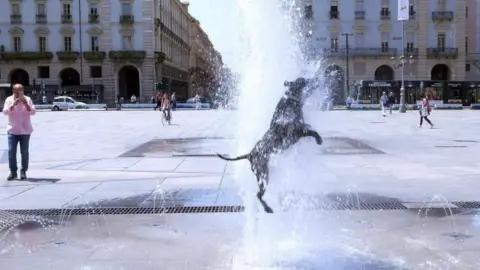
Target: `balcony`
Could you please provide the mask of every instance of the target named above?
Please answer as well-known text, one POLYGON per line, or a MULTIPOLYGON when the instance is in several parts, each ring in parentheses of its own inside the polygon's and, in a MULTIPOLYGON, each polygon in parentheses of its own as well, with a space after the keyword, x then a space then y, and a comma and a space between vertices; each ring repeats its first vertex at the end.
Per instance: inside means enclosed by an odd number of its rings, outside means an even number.
POLYGON ((339 11, 335 10, 330 10, 329 15, 330 13, 330 18, 331 20, 335 19, 339 19, 339 11))
POLYGON ((106 56, 106 52, 96 51, 85 51, 87 52, 83 52, 83 56, 85 60, 90 61, 96 61, 100 62, 104 60, 106 56))
POLYGON ((327 57, 344 57, 346 54, 346 48, 344 47, 341 47, 337 48, 324 48, 322 49, 323 55, 325 55, 327 57))
POLYGON ((419 49, 417 48, 408 48, 404 49, 404 56, 408 57, 413 56, 411 57, 417 58, 419 55, 419 49))
POLYGON ((391 12, 387 9, 382 9, 380 12, 380 19, 383 20, 390 20, 390 18, 391 12))
POLYGON ((68 24, 73 22, 72 17, 72 15, 70 14, 62 14, 61 17, 61 22, 65 24, 68 24))
POLYGON ((132 15, 120 15, 119 23, 120 22, 122 24, 133 24, 134 22, 134 16, 132 15))
POLYGON ((446 58, 457 58, 458 56, 458 48, 446 48, 443 47, 439 48, 428 48, 427 51, 427 58, 431 59, 446 58))
POLYGON ((387 57, 389 58, 395 56, 397 52, 397 49, 393 48, 350 48, 349 51, 349 55, 357 57, 370 58, 380 58, 387 57))
POLYGON ((47 22, 47 15, 45 14, 37 14, 36 17, 36 23, 39 24, 46 24, 47 22))
POLYGON ((366 12, 364 11, 355 11, 355 20, 365 20, 366 12))
POLYGON ((166 54, 163 52, 154 52, 155 59, 156 63, 163 63, 166 59, 166 54))
POLYGON ((94 14, 89 14, 89 23, 99 23, 99 15, 97 14, 92 13, 94 14))
POLYGON ((79 52, 71 51, 60 51, 56 53, 59 61, 70 62, 76 61, 80 57, 80 53, 79 52))
POLYGON ((5 61, 22 61, 26 62, 33 61, 50 60, 54 57, 52 52, 2 52, 1 55, 1 59, 5 61))
POLYGON ((453 21, 454 13, 451 11, 435 11, 433 12, 432 13, 432 20, 435 21, 443 22, 444 21, 453 21))
POLYGON ((109 58, 115 61, 142 61, 146 56, 146 52, 144 51, 109 51, 109 58))
POLYGON ((20 14, 14 14, 10 15, 10 20, 11 24, 21 24, 22 22, 22 15, 20 14))

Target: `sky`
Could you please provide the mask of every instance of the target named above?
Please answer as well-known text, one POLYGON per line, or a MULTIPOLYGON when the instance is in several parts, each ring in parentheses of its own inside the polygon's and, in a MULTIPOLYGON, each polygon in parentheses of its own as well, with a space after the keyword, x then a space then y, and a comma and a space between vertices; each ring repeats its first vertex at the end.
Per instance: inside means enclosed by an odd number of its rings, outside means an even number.
POLYGON ((195 18, 199 20, 203 29, 208 35, 216 50, 220 52, 223 60, 226 65, 234 71, 238 71, 239 67, 236 60, 234 45, 237 39, 237 35, 239 27, 239 21, 237 11, 237 0, 190 0, 189 11, 195 18))

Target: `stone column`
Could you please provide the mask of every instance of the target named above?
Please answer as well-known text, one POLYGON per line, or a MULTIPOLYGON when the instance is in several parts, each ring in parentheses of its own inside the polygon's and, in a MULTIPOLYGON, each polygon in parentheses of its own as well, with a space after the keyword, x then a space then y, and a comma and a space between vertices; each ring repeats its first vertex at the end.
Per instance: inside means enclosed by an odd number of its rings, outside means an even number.
POLYGON ((155 11, 154 13, 155 7, 153 0, 143 0, 142 5, 143 38, 144 42, 143 47, 146 52, 146 57, 143 62, 142 67, 142 77, 140 78, 141 82, 140 99, 142 103, 147 98, 151 97, 154 93, 155 73, 156 72, 155 65, 155 54, 154 56, 155 48, 155 11))
POLYGON ((108 58, 108 53, 112 48, 111 10, 111 6, 110 1, 102 1, 100 7, 98 11, 99 15, 100 24, 103 32, 99 39, 99 46, 100 51, 106 52, 107 54, 102 64, 102 83, 104 87, 104 94, 103 92, 104 101, 110 106, 114 106, 114 102, 116 99, 116 92, 117 94, 115 78, 116 79, 113 62, 108 58))

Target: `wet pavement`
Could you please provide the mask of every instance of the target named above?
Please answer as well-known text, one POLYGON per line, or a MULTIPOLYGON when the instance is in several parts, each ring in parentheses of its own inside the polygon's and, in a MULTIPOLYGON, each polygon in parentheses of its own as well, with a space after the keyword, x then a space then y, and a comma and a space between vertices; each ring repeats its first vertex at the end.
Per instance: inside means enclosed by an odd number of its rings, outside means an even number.
MULTIPOLYGON (((272 159, 270 184, 265 198, 276 211, 274 215, 266 215, 257 208, 255 180, 246 161, 228 163, 211 155, 215 153, 240 154, 236 146, 245 142, 234 123, 235 112, 208 111, 194 112, 176 112, 174 126, 161 126, 156 112, 104 112, 38 113, 34 120, 35 130, 31 144, 31 162, 28 181, 0 181, 0 209, 57 209, 117 207, 147 207, 246 206, 244 213, 207 213, 152 215, 120 215, 28 217, 0 211, 0 263, 2 269, 320 269, 478 269, 478 218, 480 178, 480 163, 474 158, 480 149, 477 138, 479 133, 470 127, 477 125, 477 112, 435 111, 437 129, 415 129, 418 114, 395 114, 384 118, 376 112, 319 112, 308 122, 324 136, 325 144, 319 148, 309 139, 303 140, 291 149, 272 159), (325 203, 349 206, 325 210, 325 203), (244 250, 255 250, 256 257, 244 250)), ((6 159, 0 158, 0 172, 8 172, 6 159)), ((5 118, 0 119, 0 128, 6 127, 5 118)), ((0 157, 5 156, 5 150, 0 148, 0 157)))

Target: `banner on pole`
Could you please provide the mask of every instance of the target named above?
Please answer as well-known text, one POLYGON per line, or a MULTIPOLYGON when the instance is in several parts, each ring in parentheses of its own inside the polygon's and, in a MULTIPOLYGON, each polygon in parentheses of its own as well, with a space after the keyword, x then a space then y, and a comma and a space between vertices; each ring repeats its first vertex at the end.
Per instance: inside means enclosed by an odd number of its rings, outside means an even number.
POLYGON ((398 20, 409 20, 409 0, 397 0, 398 2, 398 10, 397 12, 398 16, 398 20))

